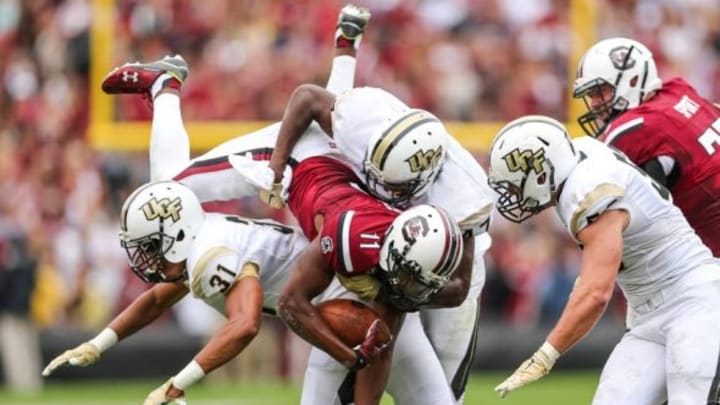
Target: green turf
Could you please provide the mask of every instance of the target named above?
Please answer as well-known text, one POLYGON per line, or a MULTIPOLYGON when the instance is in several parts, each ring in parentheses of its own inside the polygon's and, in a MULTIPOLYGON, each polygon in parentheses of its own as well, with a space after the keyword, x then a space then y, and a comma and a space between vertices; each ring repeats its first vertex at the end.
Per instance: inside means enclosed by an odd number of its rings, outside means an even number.
MULTIPOLYGON (((501 400, 491 389, 504 378, 505 374, 481 374, 473 375, 469 384, 465 404, 470 405, 514 404, 533 405, 574 405, 590 403, 598 376, 597 372, 582 372, 568 373, 556 372, 533 384, 510 394, 505 400, 501 400)), ((159 380, 142 382, 119 382, 57 383, 48 385, 40 396, 20 396, 11 394, 4 388, 0 386, 0 405, 92 405, 139 405, 148 393, 163 382, 159 380)), ((188 393, 189 405, 287 405, 299 403, 299 386, 293 384, 271 383, 243 383, 231 385, 206 384, 195 385, 188 393)), ((392 405, 393 401, 386 397, 381 405, 392 405)))

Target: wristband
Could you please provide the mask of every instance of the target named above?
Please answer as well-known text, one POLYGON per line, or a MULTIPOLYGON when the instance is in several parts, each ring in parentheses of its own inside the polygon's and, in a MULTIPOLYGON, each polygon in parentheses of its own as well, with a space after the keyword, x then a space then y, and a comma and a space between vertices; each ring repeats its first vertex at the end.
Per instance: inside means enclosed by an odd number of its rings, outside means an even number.
POLYGON ((205 372, 197 362, 193 360, 182 370, 173 378, 172 383, 173 386, 178 389, 184 391, 193 384, 200 380, 205 376, 205 372))
POLYGON ((562 353, 561 353, 551 344, 547 341, 546 340, 540 348, 540 351, 544 353, 550 360, 553 363, 560 357, 562 353))
POLYGON ((100 353, 102 353, 117 343, 119 339, 117 333, 112 329, 108 327, 101 331, 101 332, 88 342, 97 348, 100 353))
POLYGON ((351 367, 350 369, 354 371, 359 370, 366 367, 368 364, 368 362, 366 358, 362 353, 359 348, 354 348, 353 351, 355 352, 356 358, 355 362, 351 367))

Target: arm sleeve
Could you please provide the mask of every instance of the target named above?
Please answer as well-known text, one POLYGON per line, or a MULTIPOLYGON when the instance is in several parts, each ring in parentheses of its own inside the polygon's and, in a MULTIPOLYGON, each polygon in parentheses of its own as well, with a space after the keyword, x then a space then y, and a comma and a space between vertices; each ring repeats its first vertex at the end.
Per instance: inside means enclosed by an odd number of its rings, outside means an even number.
POLYGON ((663 166, 658 159, 651 159, 646 162, 642 166, 646 173, 656 181, 662 185, 667 188, 669 185, 669 181, 668 177, 665 173, 663 166))

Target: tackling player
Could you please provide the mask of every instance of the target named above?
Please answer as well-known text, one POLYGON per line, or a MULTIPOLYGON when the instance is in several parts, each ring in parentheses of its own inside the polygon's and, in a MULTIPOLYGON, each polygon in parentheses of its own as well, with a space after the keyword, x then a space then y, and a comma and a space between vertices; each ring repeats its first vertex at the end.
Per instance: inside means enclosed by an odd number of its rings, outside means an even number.
MULTIPOLYGON (((473 156, 448 134, 441 122, 429 112, 411 108, 391 94, 381 89, 365 87, 353 89, 337 95, 317 86, 305 84, 297 88, 288 103, 270 166, 274 171, 275 191, 279 191, 288 158, 298 142, 303 142, 308 127, 319 125, 336 143, 344 161, 348 163, 374 196, 398 207, 406 207, 411 204, 428 203, 444 208, 463 231, 466 248, 473 257, 466 263, 472 269, 461 269, 472 273, 467 292, 458 297, 461 301, 452 303, 447 302, 444 309, 422 309, 421 317, 431 342, 443 365, 447 381, 451 385, 457 402, 461 403, 474 353, 477 328, 478 300, 485 278, 485 270, 482 256, 491 244, 487 232, 492 211, 492 192, 488 187, 485 173, 473 156)), ((424 303, 412 303, 412 307, 419 308, 424 303)), ((281 200, 277 197, 271 203, 281 200)))
POLYGON ((185 404, 185 390, 208 373, 232 359, 246 347, 258 332, 262 311, 275 315, 279 295, 295 262, 307 245, 307 241, 299 230, 271 221, 261 221, 221 214, 204 213, 199 201, 189 188, 173 181, 159 181, 145 184, 134 191, 126 200, 122 208, 120 240, 128 255, 130 267, 138 277, 155 285, 138 297, 93 339, 63 353, 51 361, 42 373, 46 377, 62 365, 87 366, 97 361, 103 352, 151 323, 188 293, 210 305, 228 319, 188 365, 147 396, 143 405, 161 405, 172 399, 178 404, 185 404))
MULTIPOLYGON (((259 166, 253 164, 252 159, 263 160, 269 158, 277 134, 278 124, 225 143, 196 159, 189 161, 189 144, 180 113, 178 92, 187 74, 187 68, 182 58, 174 57, 150 64, 128 64, 114 71, 106 79, 102 87, 109 93, 151 93, 154 105, 154 111, 150 149, 151 174, 163 173, 160 177, 170 176, 186 184, 204 201, 231 199, 256 194, 256 189, 247 180, 263 171, 252 172, 259 166), (139 81, 126 81, 124 77, 138 77, 139 81)), ((327 157, 336 154, 330 140, 316 127, 310 127, 307 135, 294 152, 285 177, 287 184, 293 179, 293 190, 301 189, 300 184, 307 185, 308 193, 294 192, 299 205, 308 204, 297 217, 310 238, 318 232, 316 218, 328 218, 329 211, 318 213, 316 208, 322 208, 322 204, 329 204, 336 222, 343 212, 337 210, 337 203, 341 198, 353 202, 345 205, 345 209, 358 208, 356 221, 346 221, 348 227, 372 226, 381 233, 374 234, 379 240, 369 243, 361 243, 359 249, 366 249, 376 265, 382 236, 398 212, 372 199, 356 187, 348 186, 348 182, 357 182, 352 172, 338 161, 327 157), (335 193, 323 200, 314 192, 323 187, 330 192, 330 182, 338 179, 335 193), (321 166, 328 170, 321 175, 313 169, 321 166), (377 215, 366 215, 373 210, 377 215)), ((397 385, 408 399, 405 403, 424 404, 448 403, 452 401, 449 387, 435 376, 442 375, 442 370, 420 327, 419 321, 406 323, 397 337, 398 365, 393 364, 393 373, 411 377, 422 389, 407 387, 406 380, 399 379, 397 385)), ((426 272, 417 277, 399 276, 397 280, 389 278, 384 281, 387 287, 392 280, 394 289, 388 288, 388 292, 398 291, 415 286, 418 280, 426 282, 431 288, 421 287, 409 292, 408 297, 433 294, 445 282, 442 276, 436 279, 426 272)), ((457 271, 456 276, 436 299, 444 299, 448 302, 462 298, 467 285, 467 275, 457 271)), ((335 355, 344 363, 366 362, 358 357, 364 354, 342 347, 335 355)), ((360 235, 355 232, 343 234, 340 228, 336 228, 335 245, 340 249, 344 243, 353 244, 358 240, 345 240, 343 235, 360 235)), ((349 73, 335 75, 338 58, 335 59, 331 76, 337 83, 352 84, 352 80, 343 80, 349 73)), ((446 271, 458 263, 451 260, 452 255, 433 258, 439 263, 446 262, 441 268, 446 271)), ((392 249, 387 249, 388 255, 393 257, 385 261, 391 266, 406 251, 397 256, 392 249)), ((394 397, 396 391, 392 379, 388 389, 394 397)), ((454 229, 452 223, 443 223, 440 228, 454 229)), ((393 300, 406 296, 397 293, 388 297, 393 300)), ((357 273, 371 269, 356 267, 357 273)), ((459 246, 455 245, 454 254, 460 254, 459 246)), ((452 236, 452 232, 441 232, 446 237, 452 236)), ((360 390, 361 394, 369 394, 370 390, 360 390)), ((334 267, 341 273, 347 268, 334 267)), ((325 251, 323 257, 329 257, 330 251, 325 251)), ((357 260, 364 255, 359 255, 350 259, 357 260)), ((398 242, 396 246, 404 246, 408 244, 398 242)), ((328 227, 326 236, 332 237, 328 227)), ((371 382, 383 382, 381 378, 371 382)), ((340 393, 335 392, 336 401, 340 393)), ((261 168, 268 169, 265 163, 261 168)))
POLYGON ((497 209, 506 219, 519 223, 553 205, 572 238, 582 247, 580 276, 560 318, 538 351, 495 389, 502 396, 546 375, 560 356, 584 337, 601 317, 617 282, 628 301, 632 314, 629 329, 615 347, 604 367, 593 401, 594 405, 617 404, 652 405, 668 399, 670 404, 718 403, 720 332, 720 265, 690 226, 678 208, 673 205, 666 190, 621 154, 588 137, 571 140, 562 124, 550 118, 539 116, 529 116, 508 123, 495 137, 490 152, 489 184, 499 195, 497 209))
POLYGON ((663 82, 659 77, 653 56, 649 49, 639 42, 624 38, 612 38, 598 42, 586 52, 580 63, 574 86, 574 97, 584 99, 588 112, 577 119, 585 132, 620 150, 656 180, 671 191, 674 200, 705 244, 710 247, 715 257, 720 256, 720 155, 720 110, 710 102, 702 97, 684 79, 676 78, 663 82))

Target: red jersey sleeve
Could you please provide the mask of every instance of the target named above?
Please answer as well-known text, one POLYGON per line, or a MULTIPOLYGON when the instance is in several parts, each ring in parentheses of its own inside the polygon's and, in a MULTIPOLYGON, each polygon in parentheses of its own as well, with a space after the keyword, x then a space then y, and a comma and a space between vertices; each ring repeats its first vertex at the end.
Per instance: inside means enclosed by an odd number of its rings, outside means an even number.
POLYGON ((380 246, 384 235, 398 213, 391 210, 362 210, 358 211, 350 209, 331 215, 326 215, 324 224, 320 236, 320 243, 323 257, 327 264, 332 267, 335 272, 348 277, 369 273, 378 263, 380 246))

